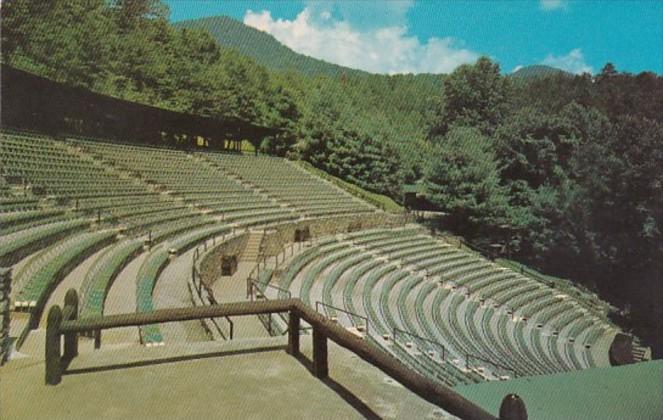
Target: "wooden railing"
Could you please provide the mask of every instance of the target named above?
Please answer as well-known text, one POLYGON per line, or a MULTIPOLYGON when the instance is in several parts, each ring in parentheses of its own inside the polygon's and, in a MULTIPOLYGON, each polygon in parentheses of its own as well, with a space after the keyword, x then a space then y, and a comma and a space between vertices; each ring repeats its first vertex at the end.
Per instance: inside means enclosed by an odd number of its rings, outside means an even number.
MULTIPOLYGON (((203 307, 190 307, 158 310, 144 313, 133 313, 77 319, 78 297, 75 289, 70 289, 65 296, 64 310, 58 304, 50 308, 47 320, 45 348, 45 380, 48 385, 59 384, 66 365, 78 355, 78 334, 115 328, 219 317, 228 317, 280 313, 288 314, 288 332, 287 353, 296 356, 300 354, 300 330, 301 320, 306 321, 312 328, 313 359, 312 372, 318 378, 328 377, 328 339, 351 351, 364 360, 378 368, 420 397, 454 415, 464 419, 497 419, 494 416, 449 388, 436 383, 402 364, 399 360, 321 315, 298 299, 227 303, 203 307), (64 335, 64 347, 61 355, 61 340, 64 335)), ((527 414, 522 400, 514 395, 507 395, 503 400, 499 418, 506 420, 527 419, 527 414)))

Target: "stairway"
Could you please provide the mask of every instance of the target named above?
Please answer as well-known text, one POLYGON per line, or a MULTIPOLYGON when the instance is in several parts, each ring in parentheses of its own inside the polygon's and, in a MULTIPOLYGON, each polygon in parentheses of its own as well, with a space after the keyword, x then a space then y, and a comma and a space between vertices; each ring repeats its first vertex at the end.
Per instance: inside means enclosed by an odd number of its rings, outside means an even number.
POLYGON ((245 247, 241 255, 240 261, 244 262, 258 262, 260 255, 260 249, 264 235, 264 230, 250 230, 248 239, 245 247))
POLYGON ((634 338, 632 346, 632 350, 633 356, 635 362, 639 362, 651 360, 651 349, 645 346, 636 338, 634 338))

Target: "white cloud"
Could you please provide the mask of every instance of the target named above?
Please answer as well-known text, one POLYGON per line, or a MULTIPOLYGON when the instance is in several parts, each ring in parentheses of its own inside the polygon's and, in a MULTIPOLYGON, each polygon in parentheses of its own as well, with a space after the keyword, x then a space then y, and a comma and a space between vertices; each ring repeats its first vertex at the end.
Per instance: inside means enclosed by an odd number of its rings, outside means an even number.
POLYGON ((511 73, 515 73, 516 72, 524 67, 523 65, 517 65, 511 72, 511 73))
POLYGON ((401 26, 407 24, 407 13, 414 3, 414 0, 393 0, 376 2, 372 1, 324 0, 326 1, 314 0, 308 0, 305 7, 309 10, 312 21, 315 22, 318 16, 325 18, 324 14, 334 18, 336 21, 343 21, 353 26, 359 26, 365 30, 370 30, 388 26, 401 26))
POLYGON ((552 66, 575 74, 588 73, 593 73, 593 68, 586 63, 584 56, 580 48, 572 49, 567 55, 557 56, 550 54, 540 63, 542 64, 552 66))
POLYGON ((540 0, 539 2, 539 6, 542 10, 547 11, 551 11, 563 9, 566 9, 568 4, 566 0, 540 0))
MULTIPOLYGON (((389 25, 361 30, 355 29, 347 19, 336 19, 331 10, 316 10, 306 7, 294 20, 274 19, 269 11, 255 12, 248 10, 244 18, 244 23, 259 30, 269 33, 282 43, 297 52, 337 64, 376 73, 449 73, 461 64, 474 62, 480 56, 475 52, 458 46, 456 41, 449 37, 442 38, 432 37, 422 44, 416 37, 408 36, 406 25, 389 25)), ((392 16, 401 16, 405 6, 402 6, 392 16)))

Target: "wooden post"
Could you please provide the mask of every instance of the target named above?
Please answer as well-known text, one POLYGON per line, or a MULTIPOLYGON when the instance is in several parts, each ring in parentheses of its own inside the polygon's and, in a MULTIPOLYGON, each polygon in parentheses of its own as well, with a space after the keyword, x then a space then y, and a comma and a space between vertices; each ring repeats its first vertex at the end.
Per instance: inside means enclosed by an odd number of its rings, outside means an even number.
POLYGON ((499 420, 527 420, 528 417, 525 405, 522 399, 518 395, 514 394, 508 394, 502 401, 499 412, 499 420))
POLYGON ((50 308, 47 318, 47 322, 45 344, 45 381, 47 385, 56 385, 60 383, 62 374, 61 365, 60 345, 61 345, 60 327, 62 320, 62 312, 58 304, 50 308))
POLYGON ((99 329, 94 332, 94 348, 95 350, 100 348, 101 346, 101 329, 99 329))
MULTIPOLYGON (((69 332, 64 335, 64 358, 69 361, 78 355, 78 337, 76 332, 69 332)), ((71 288, 67 292, 64 300, 65 304, 65 308, 71 308, 71 312, 67 311, 68 315, 70 313, 68 320, 76 320, 78 317, 78 296, 75 289, 71 288)))
POLYGON ((10 328, 11 316, 9 303, 12 283, 12 269, 10 268, 0 267, 0 366, 2 366, 8 359, 11 347, 10 334, 10 328))
POLYGON ((328 359, 327 338, 320 329, 314 327, 313 332, 313 373, 317 378, 322 379, 328 377, 328 359))
POLYGON ((300 338, 299 334, 300 324, 300 318, 298 314, 291 310, 289 314, 288 333, 288 342, 287 353, 294 356, 298 355, 300 351, 300 338))

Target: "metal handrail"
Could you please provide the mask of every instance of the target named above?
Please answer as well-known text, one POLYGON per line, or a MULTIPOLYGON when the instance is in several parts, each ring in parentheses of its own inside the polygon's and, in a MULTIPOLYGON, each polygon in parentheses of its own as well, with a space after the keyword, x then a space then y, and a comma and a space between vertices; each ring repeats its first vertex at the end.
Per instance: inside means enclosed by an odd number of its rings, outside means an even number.
POLYGON ((393 340, 397 342, 397 337, 398 333, 416 338, 416 339, 421 340, 439 347, 442 349, 441 356, 442 360, 445 360, 445 356, 448 352, 446 348, 443 344, 428 338, 420 336, 411 332, 394 327, 393 330, 393 340))
POLYGON ((367 316, 363 316, 347 310, 326 303, 321 301, 316 301, 315 306, 315 311, 320 314, 319 307, 321 306, 324 308, 330 308, 346 314, 360 318, 364 320, 365 322, 366 335, 370 335, 369 330, 369 325, 370 321, 367 316))

